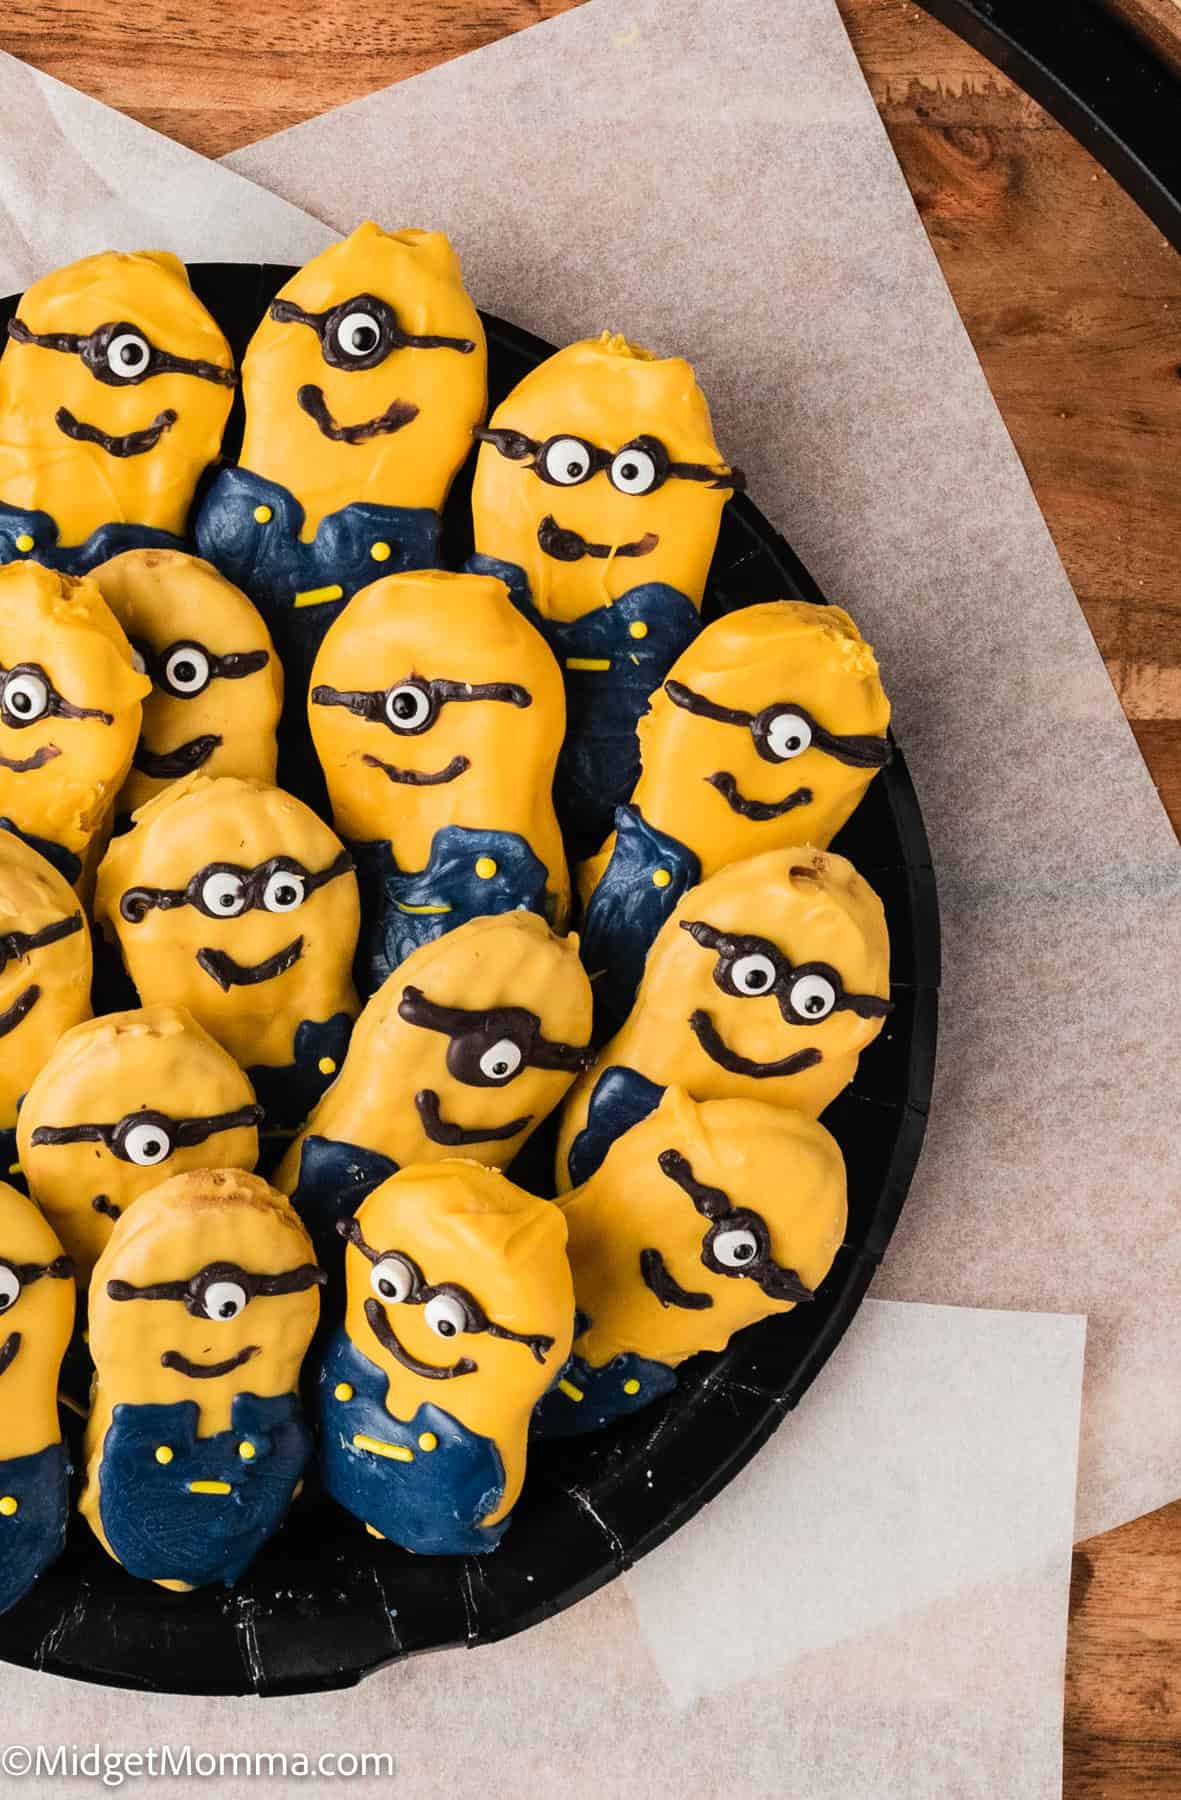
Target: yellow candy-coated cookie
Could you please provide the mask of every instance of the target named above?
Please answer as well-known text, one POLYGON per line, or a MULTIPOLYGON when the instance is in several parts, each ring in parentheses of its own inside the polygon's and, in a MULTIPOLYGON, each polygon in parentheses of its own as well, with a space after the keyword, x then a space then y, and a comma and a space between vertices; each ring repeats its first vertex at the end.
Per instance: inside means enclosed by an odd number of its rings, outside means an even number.
MULTIPOLYGON (((32 1201, 6 1183, 0 1181, 0 1473, 10 1460, 32 1455, 61 1440, 57 1403, 58 1372, 71 1336, 75 1313, 75 1291, 71 1267, 53 1230, 32 1201)), ((0 1591, 6 1585, 0 1574, 0 1591)))
POLYGON ((0 833, 0 942, 5 950, 0 968, 0 1129, 11 1130, 17 1118, 17 1104, 65 1031, 90 1016, 92 961, 90 933, 76 894, 60 874, 44 858, 10 833, 0 833))

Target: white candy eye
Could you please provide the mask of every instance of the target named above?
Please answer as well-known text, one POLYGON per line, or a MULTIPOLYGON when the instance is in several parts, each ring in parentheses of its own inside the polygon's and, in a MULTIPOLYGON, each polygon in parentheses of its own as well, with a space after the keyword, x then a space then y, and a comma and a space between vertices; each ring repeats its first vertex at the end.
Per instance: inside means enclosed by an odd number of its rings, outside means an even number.
POLYGON ((565 437, 556 439, 546 447, 542 459, 542 469, 550 480, 560 485, 574 485, 585 481, 591 472, 591 458, 586 446, 576 438, 565 437))
POLYGON ((619 451, 613 460, 609 472, 610 483, 619 491, 629 495, 641 495, 650 491, 657 483, 657 467, 654 459, 648 451, 636 446, 619 451))
POLYGON ((284 913, 297 909, 305 898, 305 882, 302 875, 286 870, 280 870, 272 874, 267 880, 263 895, 263 905, 266 910, 273 913, 284 913))
POLYGON ((201 903, 212 916, 232 917, 242 912, 245 904, 244 888, 240 877, 224 871, 209 876, 201 886, 201 903))
POLYGON ((737 958, 730 971, 733 984, 740 994, 747 996, 755 996, 767 993, 774 987, 778 973, 774 964, 768 956, 758 953, 751 953, 737 958))
POLYGON ((168 657, 164 671, 164 683, 175 693, 182 696, 192 696, 201 692, 210 680, 210 665, 206 653, 197 645, 184 645, 176 648, 168 657))
POLYGON ((109 370, 115 375, 130 380, 144 373, 148 366, 151 355, 151 348, 146 339, 136 332, 130 330, 118 334, 109 343, 106 350, 106 359, 109 370))
POLYGON ((379 348, 382 337, 381 323, 370 313, 362 309, 347 314, 336 327, 337 346, 345 356, 360 360, 367 358, 379 348))
POLYGON ((372 1269, 370 1279, 373 1290, 384 1301, 390 1303, 404 1303, 414 1290, 414 1277, 409 1265, 398 1256, 390 1255, 381 1259, 372 1269))
POLYGON ((140 1166, 150 1166, 160 1163, 170 1155, 172 1147, 168 1134, 158 1125, 153 1123, 142 1123, 131 1128, 126 1134, 123 1141, 123 1150, 130 1161, 140 1166))
POLYGON ((431 717, 432 705, 430 695, 422 688, 413 684, 402 684, 390 690, 386 697, 385 710, 388 722, 397 731, 410 732, 421 729, 431 717))
POLYGON ((21 1292, 21 1285, 15 1273, 11 1268, 0 1266, 0 1312, 5 1312, 17 1301, 21 1292))
POLYGON ((47 683, 39 676, 30 672, 12 673, 3 684, 3 707, 20 723, 35 721, 47 712, 49 704, 49 691, 47 683))
POLYGON ((759 1244, 755 1235, 750 1229, 734 1228, 719 1232, 712 1241, 711 1247, 715 1259, 726 1268, 739 1269, 754 1263, 758 1258, 759 1244))
POLYGON ((230 1322, 244 1310, 248 1300, 247 1292, 239 1283, 228 1279, 213 1281, 205 1290, 201 1298, 202 1311, 208 1319, 218 1322, 230 1322))
POLYGON ((424 1310, 424 1316, 427 1324, 436 1334, 444 1338, 450 1338, 468 1329, 469 1322, 465 1308, 456 1296, 449 1294, 438 1294, 427 1303, 424 1310))
POLYGON ((797 713, 787 710, 774 715, 766 727, 765 741, 773 756, 780 760, 789 760, 801 754, 808 749, 812 741, 812 729, 807 720, 797 713))
POLYGON ((821 1020, 833 1011, 838 996, 832 982, 820 974, 812 973, 801 976, 792 983, 789 997, 792 1010, 800 1016, 809 1020, 821 1020))
POLYGON ((510 1039, 504 1038, 496 1042, 479 1057, 479 1067, 482 1074, 491 1081, 508 1081, 520 1068, 523 1061, 522 1053, 518 1045, 510 1039))

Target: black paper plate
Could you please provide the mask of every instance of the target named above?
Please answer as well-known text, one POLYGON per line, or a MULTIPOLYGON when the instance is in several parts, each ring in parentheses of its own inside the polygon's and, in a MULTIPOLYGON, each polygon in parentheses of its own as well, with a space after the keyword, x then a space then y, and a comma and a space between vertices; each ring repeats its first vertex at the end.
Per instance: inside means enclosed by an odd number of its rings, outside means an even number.
MULTIPOLYGON (((920 1153, 933 1078, 940 957, 936 890, 921 815, 902 755, 897 753, 834 846, 853 859, 884 899, 891 935, 895 1013, 861 1062, 856 1081, 824 1115, 849 1163, 848 1239, 813 1305, 739 1333, 725 1352, 685 1364, 676 1394, 600 1436, 531 1448, 526 1486, 504 1541, 488 1556, 450 1559, 413 1556, 367 1536, 360 1524, 316 1493, 314 1479, 238 1588, 177 1595, 126 1575, 75 1517, 65 1555, 18 1606, 0 1619, 0 1659, 57 1674, 122 1687, 200 1694, 291 1693, 347 1686, 381 1665, 429 1649, 494 1642, 551 1616, 606 1583, 675 1531, 739 1471, 801 1397, 835 1347, 860 1303, 897 1220, 920 1153)), ((772 597, 823 598, 793 552, 747 498, 726 507, 705 610, 708 617, 772 597)), ((214 264, 192 267, 193 285, 227 332, 238 356, 288 268, 214 264)), ((495 318, 487 318, 493 405, 552 347, 495 318)), ((446 561, 456 567, 470 549, 469 468, 456 483, 443 533, 446 561)), ((226 446, 234 453, 239 426, 235 412, 226 446)), ((0 328, 16 307, 0 301, 0 328)))

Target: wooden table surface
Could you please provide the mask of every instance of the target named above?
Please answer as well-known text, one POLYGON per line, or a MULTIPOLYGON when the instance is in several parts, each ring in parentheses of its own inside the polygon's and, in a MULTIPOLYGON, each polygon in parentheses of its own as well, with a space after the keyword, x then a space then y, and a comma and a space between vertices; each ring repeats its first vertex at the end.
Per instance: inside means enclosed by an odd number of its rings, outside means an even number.
MULTIPOLYGON (((1130 721, 1175 825, 1181 821, 1181 264, 1158 232, 1097 164, 1033 102, 972 50, 907 0, 837 0, 932 242, 1130 721)), ((231 0, 143 0, 131 11, 112 0, 11 0, 0 26, 0 47, 212 157, 563 10, 575 0, 409 0, 368 10, 349 0, 253 0, 248 58, 241 45, 242 6, 231 0)), ((1181 1793, 1181 1501, 1076 1549, 1065 1692, 1065 1800, 1175 1800, 1181 1793)), ((1121 0, 1128 15, 1181 66, 1181 7, 1176 0, 1121 0)))

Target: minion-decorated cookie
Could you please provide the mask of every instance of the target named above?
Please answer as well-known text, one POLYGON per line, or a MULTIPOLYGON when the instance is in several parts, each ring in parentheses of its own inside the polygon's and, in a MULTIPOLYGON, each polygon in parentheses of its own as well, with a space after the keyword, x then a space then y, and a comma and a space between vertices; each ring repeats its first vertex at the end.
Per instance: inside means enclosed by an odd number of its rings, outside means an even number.
POLYGON ((417 947, 479 914, 529 908, 563 930, 569 910, 568 876, 551 790, 566 717, 561 674, 543 638, 513 606, 502 583, 489 577, 429 571, 397 575, 375 582, 352 599, 325 637, 314 667, 307 711, 312 737, 326 779, 336 827, 357 857, 366 922, 359 965, 366 990, 371 992, 417 947))
POLYGON ((175 1173, 208 1166, 253 1169, 258 1157, 258 1125, 262 1116, 246 1076, 228 1053, 182 1008, 164 1004, 97 1017, 67 1031, 29 1089, 20 1111, 17 1139, 22 1168, 33 1196, 57 1232, 84 1284, 116 1223, 139 1196, 175 1173))
POLYGON ((708 625, 673 666, 638 727, 642 769, 629 804, 616 813, 616 829, 600 853, 582 866, 578 876, 586 904, 582 928, 582 952, 596 984, 596 997, 618 1018, 625 1016, 640 980, 645 955, 657 932, 687 889, 727 864, 762 851, 806 843, 825 850, 891 754, 886 733, 890 712, 873 652, 847 614, 837 607, 783 600, 741 609, 708 625))
POLYGON ((8 341, 0 361, 0 562, 30 558, 71 573, 83 573, 127 548, 147 546, 179 548, 198 479, 218 453, 236 382, 230 347, 210 314, 193 294, 183 264, 168 252, 107 252, 85 258, 45 277, 28 288, 7 328, 8 341))
POLYGON ((634 727, 652 693, 699 629, 699 611, 724 504, 743 479, 719 454, 706 401, 686 360, 659 356, 606 332, 558 351, 523 378, 482 431, 472 498, 476 555, 470 566, 505 580, 515 600, 543 628, 565 673, 569 721, 557 792, 563 826, 580 854, 596 850, 610 830, 614 808, 629 799, 639 769, 634 727))
POLYGON ((360 1199, 400 1167, 460 1156, 505 1169, 590 1063, 591 990, 573 937, 557 937, 537 915, 520 911, 479 917, 417 950, 366 1004, 355 1028, 342 1074, 324 1097, 282 1162, 275 1184, 292 1195, 321 1258, 334 1274, 339 1258, 336 1221, 351 1214, 360 1199))
POLYGON ((666 1087, 681 1086, 695 1099, 757 1099, 816 1117, 853 1078, 860 1053, 877 1037, 889 1012, 889 938, 882 904, 865 879, 841 856, 805 848, 766 852, 729 865, 685 895, 655 938, 632 1012, 572 1091, 564 1109, 558 1143, 557 1180, 560 1191, 588 1181, 617 1137, 653 1111, 666 1087))
POLYGON ((358 1003, 351 975, 360 912, 352 860, 333 832, 300 800, 264 783, 231 777, 210 778, 197 774, 172 785, 139 811, 133 830, 113 841, 100 867, 95 900, 96 919, 117 941, 142 1004, 179 1003, 246 1069, 271 1129, 282 1130, 300 1124, 341 1066, 358 1003))
POLYGON ((0 1181, 0 1613, 18 1602, 64 1547, 69 1508, 69 1458, 61 1436, 57 1405, 58 1374, 71 1336, 75 1311, 73 1269, 51 1227, 31 1200, 0 1181))
POLYGON ((92 577, 73 578, 31 562, 0 567, 0 828, 17 833, 52 861, 73 885, 88 879, 135 749, 150 680, 135 668, 131 646, 92 577))
POLYGON ((503 1536, 524 1480, 528 1426, 535 1403, 561 1372, 570 1350, 574 1303, 563 1214, 552 1202, 529 1195, 500 1173, 464 1159, 408 1168, 382 1184, 341 1228, 346 1240, 347 1306, 344 1323, 331 1338, 319 1377, 320 1463, 327 1492, 376 1534, 417 1553, 455 1555, 488 1552, 503 1536))
POLYGON ((131 768, 117 804, 119 814, 130 815, 168 784, 198 770, 209 776, 233 775, 274 783, 276 771, 276 732, 283 699, 283 672, 260 614, 248 599, 207 562, 179 551, 147 549, 129 551, 100 566, 95 575, 105 600, 120 623, 153 689, 144 702, 141 732, 131 768))
POLYGON ((480 318, 466 290, 457 258, 444 234, 410 229, 389 234, 370 221, 310 261, 280 291, 248 346, 241 370, 247 418, 239 465, 218 473, 195 526, 199 550, 248 593, 264 613, 288 674, 291 724, 301 731, 308 677, 320 640, 347 597, 379 576, 437 564, 439 513, 486 406, 486 346, 480 318))
POLYGON ((577 1310, 574 1355, 562 1378, 540 1401, 534 1424, 539 1436, 568 1436, 593 1431, 673 1389, 679 1364, 701 1351, 722 1351, 736 1330, 811 1301, 843 1241, 847 1215, 845 1169, 839 1146, 822 1125, 802 1114, 754 1100, 693 1101, 681 1089, 669 1088, 654 1113, 616 1140, 599 1169, 564 1201, 577 1310))
POLYGON ((0 832, 0 1174, 15 1174, 17 1106, 64 1032, 91 1016, 92 940, 78 898, 58 870, 12 833, 0 832))
POLYGON ((315 1266, 309 1239, 287 1201, 253 1174, 221 1169, 180 1173, 143 1195, 118 1223, 94 1270, 90 1292, 90 1342, 96 1374, 85 1438, 85 1481, 79 1507, 107 1551, 133 1575, 177 1590, 237 1581, 282 1520, 313 1448, 296 1393, 301 1364, 317 1324, 322 1271, 315 1266))

